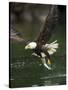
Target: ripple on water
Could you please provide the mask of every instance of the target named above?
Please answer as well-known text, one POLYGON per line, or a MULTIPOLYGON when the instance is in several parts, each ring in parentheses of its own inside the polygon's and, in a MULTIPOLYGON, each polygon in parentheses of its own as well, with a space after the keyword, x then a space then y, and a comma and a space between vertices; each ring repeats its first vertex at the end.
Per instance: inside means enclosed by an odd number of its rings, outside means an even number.
POLYGON ((15 69, 19 68, 24 67, 25 63, 26 62, 18 62, 10 64, 11 68, 17 68, 15 69))
POLYGON ((56 78, 59 77, 57 78, 63 77, 67 76, 65 75, 67 74, 55 74, 57 75, 46 76, 39 79, 49 79, 56 78))

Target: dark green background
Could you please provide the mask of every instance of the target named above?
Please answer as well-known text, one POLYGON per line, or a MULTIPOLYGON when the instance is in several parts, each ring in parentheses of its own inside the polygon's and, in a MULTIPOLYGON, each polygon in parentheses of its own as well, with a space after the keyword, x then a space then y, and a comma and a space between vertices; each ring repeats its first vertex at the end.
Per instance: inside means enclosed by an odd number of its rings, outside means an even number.
MULTIPOLYGON (((66 50, 65 52, 66 44, 66 34, 65 36, 66 32, 65 27, 66 27, 65 22, 65 17, 64 19, 60 19, 62 20, 56 25, 55 30, 53 33, 51 38, 50 39, 49 43, 54 42, 52 41, 57 40, 59 44, 59 48, 58 48, 56 53, 55 54, 51 56, 52 62, 52 64, 53 70, 48 70, 43 66, 41 61, 40 58, 30 55, 32 54, 32 51, 31 50, 27 50, 27 51, 23 48, 25 47, 24 43, 22 44, 21 44, 17 42, 15 42, 10 39, 10 77, 9 79, 10 83, 10 87, 26 87, 39 86, 56 85, 61 85, 66 84, 66 50)), ((34 21, 30 22, 24 20, 23 24, 22 22, 18 22, 13 24, 16 30, 21 33, 21 35, 23 38, 31 41, 35 39, 40 30, 40 28, 42 24, 38 19, 34 19, 32 20, 34 21)), ((39 10, 40 10, 38 7, 36 8, 39 10)), ((65 7, 64 5, 63 7, 65 7)), ((40 9, 42 10, 44 9, 40 9)))

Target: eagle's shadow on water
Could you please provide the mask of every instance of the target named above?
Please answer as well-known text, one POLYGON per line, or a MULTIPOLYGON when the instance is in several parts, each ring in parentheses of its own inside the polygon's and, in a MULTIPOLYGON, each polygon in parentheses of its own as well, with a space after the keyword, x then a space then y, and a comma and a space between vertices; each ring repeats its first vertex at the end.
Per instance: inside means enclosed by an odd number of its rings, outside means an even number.
POLYGON ((31 87, 40 86, 44 86, 57 85, 61 85, 66 84, 66 80, 65 82, 66 78, 66 75, 60 72, 57 72, 57 68, 52 69, 54 70, 49 70, 42 65, 44 64, 41 64, 40 60, 38 58, 31 56, 33 57, 26 57, 22 56, 24 57, 20 57, 19 61, 16 62, 11 64, 12 73, 11 71, 12 74, 10 79, 11 85, 11 87, 29 87, 33 86, 31 87), (30 62, 29 60, 30 58, 30 62), (39 60, 36 60, 37 59, 39 60))

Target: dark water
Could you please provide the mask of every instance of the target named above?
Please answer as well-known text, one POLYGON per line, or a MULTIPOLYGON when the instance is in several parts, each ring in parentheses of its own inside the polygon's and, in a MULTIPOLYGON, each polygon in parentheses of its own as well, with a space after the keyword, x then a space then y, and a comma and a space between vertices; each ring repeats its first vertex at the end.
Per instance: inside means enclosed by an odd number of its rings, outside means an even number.
MULTIPOLYGON (((53 70, 49 70, 43 66, 41 60, 37 57, 31 55, 32 53, 32 51, 31 50, 27 50, 27 52, 24 48, 25 46, 26 45, 15 42, 10 42, 10 87, 28 87, 43 86, 57 85, 61 85, 66 84, 66 60, 65 56, 66 58, 65 49, 65 28, 64 24, 61 24, 57 26, 55 31, 52 36, 52 37, 49 42, 51 42, 55 40, 58 40, 59 46, 59 48, 58 48, 56 53, 52 56, 51 55, 52 62, 52 66, 53 70)), ((32 40, 34 39, 39 31, 40 26, 40 22, 39 24, 37 24, 38 22, 33 23, 35 24, 29 24, 27 23, 23 25, 19 25, 19 24, 16 25, 16 29, 20 32, 21 32, 22 35, 25 39, 32 40), (23 26, 23 31, 22 29, 23 26), (34 30, 34 34, 33 32, 34 30)))

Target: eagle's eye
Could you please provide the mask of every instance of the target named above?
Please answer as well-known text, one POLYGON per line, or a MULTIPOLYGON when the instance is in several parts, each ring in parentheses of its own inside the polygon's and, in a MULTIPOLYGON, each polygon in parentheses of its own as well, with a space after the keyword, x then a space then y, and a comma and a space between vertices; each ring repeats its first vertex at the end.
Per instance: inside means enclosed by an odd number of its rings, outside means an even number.
POLYGON ((30 48, 30 45, 28 45, 28 48, 30 48))

